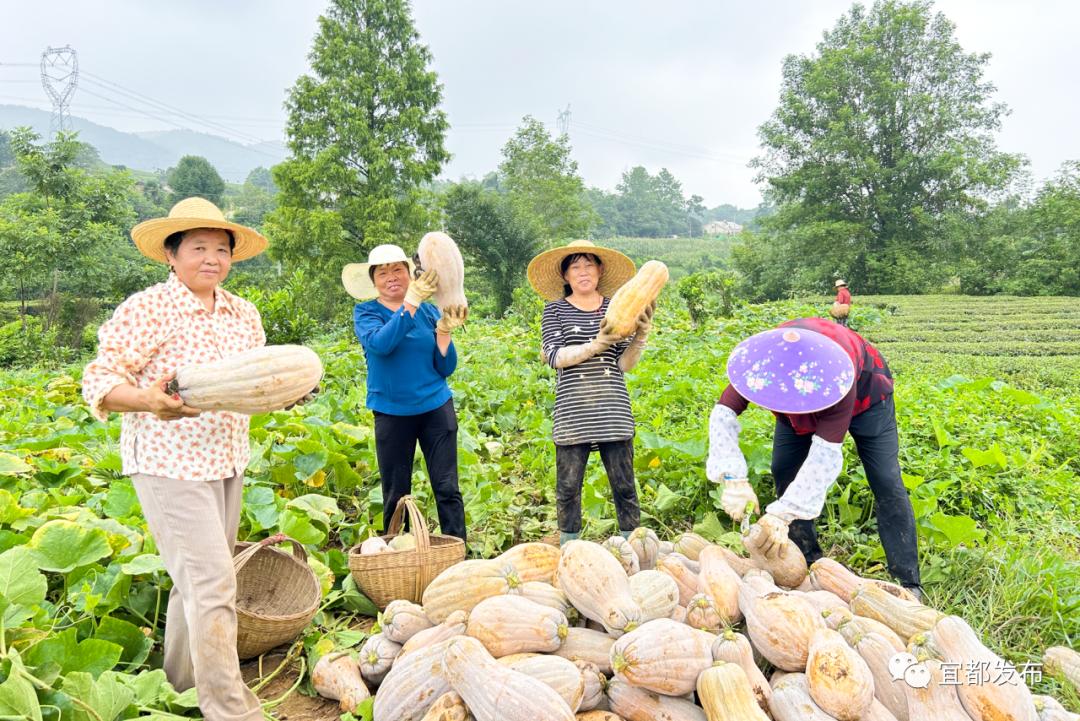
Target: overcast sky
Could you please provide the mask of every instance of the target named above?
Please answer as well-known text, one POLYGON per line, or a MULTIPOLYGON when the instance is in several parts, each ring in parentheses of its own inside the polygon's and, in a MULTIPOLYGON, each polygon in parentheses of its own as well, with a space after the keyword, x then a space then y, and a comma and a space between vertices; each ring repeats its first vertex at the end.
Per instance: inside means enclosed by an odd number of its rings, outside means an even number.
MULTIPOLYGON (((444 177, 481 176, 499 163, 501 147, 526 113, 554 126, 558 110, 571 106, 570 137, 586 183, 611 190, 623 171, 635 165, 672 170, 688 194, 701 194, 709 206, 727 202, 750 208, 761 199, 746 162, 758 152, 756 128, 775 109, 782 59, 788 53, 811 53, 825 30, 852 5, 846 0, 680 1, 608 0, 414 0, 417 30, 432 52, 452 128, 447 141, 453 156, 444 177)), ((72 102, 72 113, 125 131, 165 129, 179 125, 205 130, 190 119, 157 110, 173 124, 143 116, 149 97, 226 127, 235 139, 282 139, 284 91, 307 69, 306 57, 324 2, 312 0, 110 0, 0 1, 0 63, 37 63, 44 47, 70 44, 77 50, 83 81, 72 102)), ((991 0, 941 0, 936 6, 957 24, 957 35, 965 50, 993 53, 987 76, 998 86, 997 98, 1012 108, 998 140, 1001 149, 1028 155, 1036 181, 1053 174, 1063 160, 1080 159, 1076 39, 1080 10, 1076 3, 991 0)), ((34 67, 0 67, 0 102, 48 107, 34 67)))

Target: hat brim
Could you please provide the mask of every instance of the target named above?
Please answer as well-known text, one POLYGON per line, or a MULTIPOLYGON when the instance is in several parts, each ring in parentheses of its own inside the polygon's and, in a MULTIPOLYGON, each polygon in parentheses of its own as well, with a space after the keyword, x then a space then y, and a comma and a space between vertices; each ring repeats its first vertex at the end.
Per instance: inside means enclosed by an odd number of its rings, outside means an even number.
POLYGON ((540 253, 530 261, 527 270, 527 276, 531 286, 543 298, 550 301, 558 300, 565 297, 564 290, 565 281, 560 270, 560 265, 563 259, 569 256, 579 254, 593 254, 600 258, 603 268, 598 284, 597 290, 603 297, 611 297, 617 289, 634 277, 636 269, 632 259, 617 250, 596 246, 564 246, 540 253))
MULTIPOLYGON (((358 300, 369 300, 377 297, 378 293, 368 273, 369 267, 387 264, 359 263, 352 263, 345 266, 342 271, 341 278, 345 290, 353 297, 358 300)), ((411 280, 415 270, 414 263, 410 260, 390 262, 406 262, 411 280)))
POLYGON ((269 244, 266 238, 251 228, 235 223, 205 218, 175 218, 169 217, 148 220, 136 225, 130 233, 138 250, 145 256, 157 262, 168 263, 163 242, 173 233, 200 228, 209 228, 227 230, 233 233, 235 243, 232 256, 234 262, 242 261, 253 257, 265 251, 269 244))
POLYGON ((750 402, 777 413, 798 415, 821 412, 841 401, 854 385, 854 362, 839 344, 822 334, 803 328, 782 327, 756 334, 738 344, 728 357, 726 368, 728 379, 737 392, 750 402))

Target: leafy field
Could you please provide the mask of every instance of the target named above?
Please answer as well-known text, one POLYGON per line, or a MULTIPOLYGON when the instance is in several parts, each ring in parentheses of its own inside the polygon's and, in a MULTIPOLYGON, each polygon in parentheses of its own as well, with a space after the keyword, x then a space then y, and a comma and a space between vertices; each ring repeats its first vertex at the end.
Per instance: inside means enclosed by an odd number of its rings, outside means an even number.
MULTIPOLYGON (((1036 662, 1047 644, 1076 645, 1080 634, 1080 508, 1075 489, 1080 467, 1080 344, 1077 340, 1075 300, 941 297, 857 297, 852 325, 880 344, 896 375, 902 463, 915 506, 927 589, 932 605, 968 617, 1002 655, 1015 662, 1036 662)), ((196 714, 192 693, 178 695, 167 686, 158 665, 167 579, 145 527, 131 483, 119 473, 118 420, 106 425, 93 421, 78 397, 78 367, 67 372, 21 371, 0 374, 0 651, 7 680, 0 684, 0 714, 91 719, 156 709, 184 715, 196 714)), ((327 381, 318 400, 304 409, 255 417, 241 536, 253 540, 279 530, 307 543, 327 593, 322 611, 297 651, 301 656, 363 641, 354 621, 372 609, 348 577, 344 550, 382 524, 370 414, 364 408, 364 358, 347 330, 315 344, 327 365, 327 381)), ((460 420, 461 470, 472 554, 483 556, 554 531, 554 454, 549 435, 554 374, 538 361, 538 317, 531 310, 502 322, 473 321, 457 340, 461 363, 452 381, 460 420)), ((638 425, 635 460, 646 523, 668 537, 688 527, 729 545, 738 543, 734 524, 717 512, 718 490, 703 478, 707 413, 723 387, 723 361, 738 339, 790 317, 823 312, 825 298, 740 308, 734 316, 695 330, 669 290, 658 312, 657 331, 629 384, 638 425)), ((872 497, 853 454, 820 522, 825 549, 867 574, 883 575, 883 555, 874 530, 872 497)), ((763 503, 771 500, 769 464, 772 417, 757 409, 744 416, 744 449, 763 503)), ((612 533, 614 512, 599 461, 592 459, 583 499, 586 537, 598 539, 612 533)), ((417 496, 435 517, 421 462, 414 469, 417 496)), ((1047 679, 1037 689, 1077 702, 1047 679)))

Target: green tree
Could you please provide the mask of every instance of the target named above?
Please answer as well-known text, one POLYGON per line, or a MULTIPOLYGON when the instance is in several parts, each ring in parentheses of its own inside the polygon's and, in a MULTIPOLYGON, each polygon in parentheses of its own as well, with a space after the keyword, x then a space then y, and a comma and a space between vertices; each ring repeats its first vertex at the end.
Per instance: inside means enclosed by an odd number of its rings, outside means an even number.
POLYGON ((568 135, 563 134, 553 139, 541 122, 527 115, 514 135, 502 148, 503 160, 499 167, 498 186, 507 193, 518 210, 534 217, 539 224, 543 237, 550 242, 587 237, 590 228, 600 221, 586 195, 584 184, 578 172, 577 162, 572 159, 568 135))
POLYGON ((271 196, 277 194, 278 188, 274 182, 271 170, 261 166, 251 170, 245 180, 245 184, 250 184, 263 190, 271 196))
POLYGON ((270 252, 296 269, 311 268, 310 281, 324 289, 328 297, 338 298, 339 268, 362 257, 374 245, 411 239, 431 221, 422 186, 434 179, 449 156, 443 144, 448 124, 440 105, 443 91, 431 66, 431 52, 419 41, 406 0, 333 0, 323 16, 310 54, 311 72, 300 77, 288 93, 287 135, 291 157, 273 168, 273 178, 280 191, 277 208, 266 219, 266 230, 275 239, 270 252))
MULTIPOLYGON (((768 252, 776 261, 797 262, 811 281, 822 287, 838 272, 868 292, 918 292, 934 286, 948 274, 939 233, 941 221, 950 214, 980 208, 991 191, 1003 187, 1020 163, 1019 157, 997 152, 992 136, 1007 108, 991 100, 995 87, 982 77, 989 55, 965 53, 954 37, 954 25, 925 1, 878 0, 870 10, 856 3, 823 38, 812 56, 788 56, 784 62, 780 103, 771 119, 758 129, 765 153, 753 162, 768 185, 769 197, 781 206, 764 224, 768 252)), ((753 252, 735 256, 753 260, 753 252)), ((799 274, 790 273, 791 282, 800 281, 799 274)))
POLYGON ((476 268, 477 272, 467 274, 469 278, 479 278, 494 301, 496 314, 502 316, 512 303, 514 290, 522 283, 529 260, 542 249, 540 229, 533 218, 522 213, 508 197, 486 189, 477 183, 461 183, 451 188, 444 197, 448 233, 454 238, 466 257, 476 268))
POLYGON ((171 202, 174 203, 189 197, 202 197, 221 207, 226 184, 215 168, 207 159, 200 156, 183 156, 174 168, 169 169, 167 176, 167 183, 172 192, 171 202))
POLYGON ((29 190, 9 196, 0 202, 0 283, 12 290, 19 301, 24 322, 27 302, 35 298, 50 298, 46 324, 54 323, 62 310, 60 302, 62 292, 95 299, 100 298, 113 280, 127 271, 119 260, 127 244, 126 232, 135 219, 132 205, 133 183, 127 172, 107 170, 90 172, 76 163, 85 150, 74 134, 61 133, 51 142, 40 145, 38 135, 23 127, 12 133, 11 144, 18 169, 29 185, 29 190))

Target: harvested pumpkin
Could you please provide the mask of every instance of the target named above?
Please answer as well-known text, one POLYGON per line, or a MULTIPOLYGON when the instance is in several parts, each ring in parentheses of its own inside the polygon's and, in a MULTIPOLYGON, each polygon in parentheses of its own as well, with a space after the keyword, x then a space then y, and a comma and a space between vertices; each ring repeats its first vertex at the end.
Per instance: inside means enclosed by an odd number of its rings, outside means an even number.
POLYGON ((642 265, 634 277, 617 290, 612 297, 604 318, 613 334, 623 338, 628 337, 635 332, 639 316, 650 304, 656 300, 669 278, 668 266, 659 261, 651 260, 642 265))

